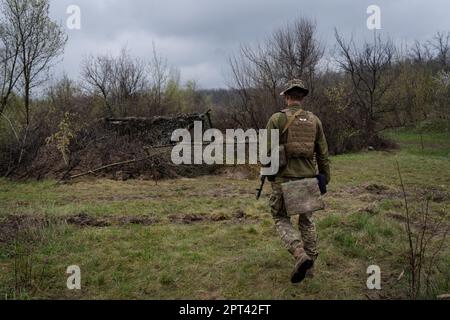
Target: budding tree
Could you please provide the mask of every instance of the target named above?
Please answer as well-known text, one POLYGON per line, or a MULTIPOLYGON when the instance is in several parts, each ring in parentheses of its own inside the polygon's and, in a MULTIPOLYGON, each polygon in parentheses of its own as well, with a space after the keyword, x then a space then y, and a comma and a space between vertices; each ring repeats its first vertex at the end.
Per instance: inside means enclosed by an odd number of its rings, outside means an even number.
POLYGON ((0 28, 0 104, 0 115, 5 110, 10 96, 19 79, 22 74, 18 67, 18 62, 20 50, 19 44, 16 40, 13 28, 2 18, 0 28))
POLYGON ((18 50, 15 68, 20 76, 20 90, 23 94, 27 127, 30 122, 30 103, 31 91, 42 83, 47 78, 49 69, 55 59, 63 53, 64 48, 67 38, 61 26, 49 18, 49 0, 2 0, 3 22, 8 33, 11 47, 14 53, 18 50))

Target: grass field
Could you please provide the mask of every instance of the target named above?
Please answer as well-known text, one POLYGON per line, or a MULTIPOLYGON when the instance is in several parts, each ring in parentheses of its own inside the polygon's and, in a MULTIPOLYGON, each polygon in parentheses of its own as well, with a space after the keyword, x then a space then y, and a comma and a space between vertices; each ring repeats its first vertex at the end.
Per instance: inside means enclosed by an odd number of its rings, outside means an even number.
MULTIPOLYGON (((422 137, 406 130, 388 133, 403 146, 399 151, 358 153, 332 157, 333 181, 326 199, 328 209, 316 215, 321 254, 317 264, 316 277, 298 285, 291 285, 288 278, 294 263, 277 236, 268 209, 269 185, 262 200, 255 202, 256 180, 241 180, 218 176, 158 182, 142 181, 85 180, 60 186, 53 181, 18 183, 0 179, 0 298, 5 299, 307 299, 378 299, 407 298, 408 276, 399 277, 407 268, 407 244, 403 223, 404 204, 401 198, 396 160, 400 165, 413 209, 420 204, 418 195, 432 190, 436 195, 431 203, 431 212, 436 215, 448 213, 450 206, 450 138, 444 134, 428 134, 422 137), (82 290, 69 291, 66 286, 66 267, 78 264, 82 273, 82 290), (366 268, 371 265, 380 265, 382 272, 382 291, 368 291, 366 268), (22 231, 13 231, 19 220, 22 231)), ((433 290, 422 297, 429 298, 450 292, 450 248, 448 240, 444 248, 433 290)))

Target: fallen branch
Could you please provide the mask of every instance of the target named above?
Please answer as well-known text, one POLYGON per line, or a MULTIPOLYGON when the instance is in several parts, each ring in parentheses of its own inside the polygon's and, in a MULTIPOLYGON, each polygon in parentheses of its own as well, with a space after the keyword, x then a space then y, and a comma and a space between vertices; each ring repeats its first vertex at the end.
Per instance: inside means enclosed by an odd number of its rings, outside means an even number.
POLYGON ((100 167, 80 174, 74 175, 69 177, 70 180, 85 176, 87 175, 94 174, 97 172, 110 168, 118 166, 126 165, 130 164, 144 161, 149 160, 158 155, 162 154, 164 152, 158 152, 154 154, 150 154, 149 149, 165 148, 169 146, 161 146, 159 147, 148 147, 146 148, 146 152, 149 156, 143 158, 135 159, 119 162, 106 165, 100 167))
POLYGON ((118 166, 125 165, 133 163, 135 163, 143 161, 148 160, 154 156, 150 156, 152 157, 147 157, 139 159, 134 159, 115 163, 106 165, 80 174, 74 175, 69 177, 69 179, 74 179, 88 175, 93 174, 100 171, 110 168, 118 166))

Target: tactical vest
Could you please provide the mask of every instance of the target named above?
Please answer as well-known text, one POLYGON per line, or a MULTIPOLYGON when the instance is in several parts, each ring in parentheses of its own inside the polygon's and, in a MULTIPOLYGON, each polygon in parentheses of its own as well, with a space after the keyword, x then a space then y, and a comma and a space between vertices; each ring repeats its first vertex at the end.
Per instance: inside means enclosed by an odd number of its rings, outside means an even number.
POLYGON ((312 112, 301 110, 297 112, 287 109, 282 111, 282 113, 286 114, 288 121, 286 126, 283 131, 283 136, 287 131, 287 137, 285 147, 286 157, 289 159, 296 159, 300 158, 313 159, 315 154, 315 143, 317 132, 317 119, 312 112))

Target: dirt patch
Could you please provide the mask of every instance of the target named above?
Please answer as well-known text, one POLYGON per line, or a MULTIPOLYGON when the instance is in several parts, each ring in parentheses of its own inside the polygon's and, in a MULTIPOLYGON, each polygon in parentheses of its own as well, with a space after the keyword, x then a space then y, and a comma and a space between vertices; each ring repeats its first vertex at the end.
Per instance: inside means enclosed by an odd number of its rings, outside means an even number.
POLYGON ((223 214, 217 214, 213 215, 210 219, 210 221, 214 222, 218 222, 230 220, 231 219, 227 216, 223 214))
MULTIPOLYGON (((0 219, 0 243, 11 243, 20 235, 26 233, 31 242, 42 233, 41 231, 46 229, 52 224, 66 224, 86 228, 90 227, 97 228, 102 228, 112 226, 125 226, 129 225, 152 226, 161 223, 161 219, 157 217, 148 215, 140 216, 113 216, 98 218, 83 212, 73 216, 53 218, 51 219, 41 216, 35 215, 10 215, 0 219)), ((176 224, 190 224, 206 222, 210 223, 225 222, 242 222, 246 220, 256 220, 246 215, 243 210, 238 210, 234 215, 230 216, 220 213, 210 215, 204 214, 174 214, 168 216, 169 222, 176 224)))
POLYGON ((229 179, 238 180, 254 180, 258 178, 260 173, 259 170, 259 166, 245 165, 238 165, 234 166, 230 166, 217 169, 214 173, 217 175, 219 175, 229 179))
POLYGON ((199 193, 188 193, 187 196, 192 197, 202 197, 206 196, 214 198, 225 198, 246 197, 254 197, 257 193, 250 190, 245 190, 232 188, 234 187, 232 186, 229 187, 226 187, 218 189, 216 188, 199 193))
POLYGON ((404 214, 394 213, 388 213, 388 216, 393 219, 399 222, 404 223, 407 221, 405 216, 404 214))
POLYGON ((14 241, 19 238, 22 240, 34 242, 41 238, 41 234, 40 230, 42 230, 46 228, 50 225, 51 221, 43 217, 38 216, 26 215, 8 215, 0 220, 0 243, 10 243, 14 241))
MULTIPOLYGON (((338 195, 350 196, 363 202, 372 203, 388 199, 393 200, 395 199, 404 201, 404 196, 402 191, 382 184, 364 184, 360 186, 345 187, 335 193, 338 195)), ((436 187, 431 188, 411 187, 406 189, 406 196, 410 201, 425 200, 436 203, 450 202, 450 193, 443 189, 436 187)), ((394 204, 394 206, 399 209, 403 206, 401 203, 394 204)))
POLYGON ((396 192, 389 187, 384 185, 378 184, 367 184, 369 183, 358 186, 354 186, 343 188, 342 191, 346 193, 350 194, 354 196, 363 195, 389 195, 396 194, 396 192))
POLYGON ((114 217, 116 216, 105 217, 101 219, 96 218, 86 213, 80 213, 80 214, 66 218, 65 221, 69 224, 81 227, 96 227, 100 228, 103 227, 107 227, 116 225, 119 226, 134 225, 149 226, 154 225, 160 222, 159 218, 152 216, 124 216, 114 217))
POLYGON ((171 223, 185 224, 189 224, 203 222, 208 220, 208 217, 203 215, 191 214, 177 214, 175 215, 171 215, 168 217, 171 223))
POLYGON ((433 188, 429 189, 426 189, 420 190, 419 194, 423 197, 433 202, 440 203, 446 202, 450 201, 450 194, 447 192, 437 188, 433 188))
POLYGON ((37 229, 35 228, 43 229, 47 228, 52 223, 65 223, 71 225, 82 227, 95 227, 100 228, 115 225, 125 226, 126 225, 139 225, 148 226, 156 224, 160 222, 158 218, 151 216, 131 216, 113 217, 98 219, 86 213, 82 213, 72 216, 60 218, 55 218, 50 220, 39 216, 28 216, 24 215, 12 216, 8 216, 0 220, 0 242, 6 242, 16 237, 17 233, 22 230, 37 229))
POLYGON ((379 210, 378 206, 376 202, 373 203, 369 204, 369 205, 358 210, 359 213, 366 213, 372 215, 378 214, 379 210))
POLYGON ((400 198, 402 195, 399 190, 396 190, 388 186, 380 184, 368 183, 358 186, 345 187, 336 193, 345 196, 350 196, 359 200, 363 202, 371 203, 379 201, 386 199, 400 198))
MULTIPOLYGON (((450 224, 445 222, 446 221, 439 221, 435 219, 434 218, 431 222, 429 218, 427 225, 428 230, 436 235, 441 235, 448 234, 450 230, 450 224)), ((392 213, 388 213, 388 216, 393 219, 403 224, 407 224, 407 219, 405 215, 405 214, 396 213, 390 212, 392 213)), ((411 222, 411 226, 419 230, 423 230, 424 226, 423 222, 417 220, 412 218, 411 222)))
POLYGON ((431 196, 430 200, 437 203, 441 203, 449 201, 450 199, 449 195, 443 192, 437 192, 439 193, 433 194, 431 196))
POLYGON ((239 209, 233 216, 229 216, 224 214, 204 215, 192 214, 177 214, 168 216, 171 223, 182 224, 189 224, 207 222, 225 222, 238 223, 242 222, 246 220, 256 220, 248 216, 247 216, 245 212, 239 209))
POLYGON ((91 216, 86 213, 80 213, 80 214, 67 218, 66 221, 68 224, 83 227, 105 227, 110 226, 110 223, 105 220, 95 218, 91 216))
POLYGON ((160 222, 158 218, 150 216, 122 216, 124 217, 119 217, 116 222, 120 225, 138 225, 147 226, 154 225, 160 222))
POLYGON ((235 214, 235 218, 238 219, 246 219, 247 215, 246 214, 243 210, 238 210, 235 214))
POLYGON ((366 184, 361 187, 364 189, 364 190, 370 192, 370 193, 379 195, 388 193, 390 190, 391 189, 387 186, 378 184, 366 184))
POLYGON ((369 203, 373 203, 374 202, 379 201, 385 198, 384 196, 370 194, 366 193, 368 194, 363 194, 356 197, 359 200, 363 202, 369 203))

